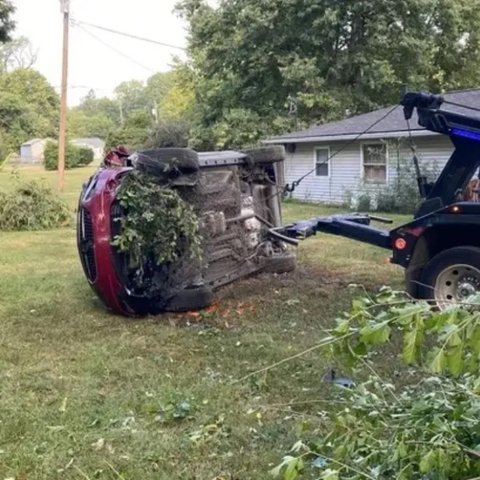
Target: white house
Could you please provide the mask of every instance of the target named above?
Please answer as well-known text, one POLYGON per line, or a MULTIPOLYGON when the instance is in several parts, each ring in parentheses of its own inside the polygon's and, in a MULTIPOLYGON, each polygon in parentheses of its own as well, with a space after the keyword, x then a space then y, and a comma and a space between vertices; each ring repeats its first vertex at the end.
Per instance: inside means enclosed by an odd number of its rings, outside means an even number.
MULTIPOLYGON (((350 196, 355 196, 362 189, 386 186, 394 180, 399 165, 412 157, 409 139, 408 126, 403 114, 403 107, 399 107, 382 119, 393 107, 384 108, 336 122, 311 127, 311 128, 267 139, 264 143, 284 145, 287 153, 284 168, 285 182, 291 183, 307 174, 293 193, 294 198, 307 201, 333 203, 342 203, 350 196)), ((416 113, 410 121, 411 135, 417 150, 417 155, 423 168, 434 165, 440 170, 451 155, 453 148, 448 137, 428 131, 418 125, 416 113)), ((461 105, 473 106, 480 109, 480 88, 444 94, 444 99, 461 105)), ((472 111, 452 105, 444 104, 443 109, 469 115, 476 115, 472 111)))

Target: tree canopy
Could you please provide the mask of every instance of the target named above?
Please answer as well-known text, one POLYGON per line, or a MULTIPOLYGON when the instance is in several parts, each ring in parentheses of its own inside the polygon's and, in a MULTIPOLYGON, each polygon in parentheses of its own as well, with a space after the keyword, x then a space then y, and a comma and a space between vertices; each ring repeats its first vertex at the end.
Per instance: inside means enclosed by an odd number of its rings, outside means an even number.
POLYGON ((16 25, 12 18, 15 8, 10 0, 0 0, 0 43, 4 43, 12 39, 10 35, 16 25))
POLYGON ((439 91, 475 86, 480 72, 480 0, 308 0, 222 0, 215 9, 205 0, 182 0, 177 8, 189 25, 189 56, 195 79, 196 120, 199 144, 205 143, 205 138, 213 138, 216 147, 221 147, 256 139, 263 135, 341 118, 348 112, 355 114, 398 101, 402 85, 439 91), (234 134, 238 128, 228 134, 228 126, 240 124, 246 128, 237 139, 234 134), (256 123, 255 131, 250 134, 251 123, 256 123))
POLYGON ((59 98, 54 89, 40 73, 31 69, 18 69, 11 72, 0 74, 0 133, 2 154, 17 150, 20 144, 33 137, 43 137, 56 136, 58 124, 59 98))

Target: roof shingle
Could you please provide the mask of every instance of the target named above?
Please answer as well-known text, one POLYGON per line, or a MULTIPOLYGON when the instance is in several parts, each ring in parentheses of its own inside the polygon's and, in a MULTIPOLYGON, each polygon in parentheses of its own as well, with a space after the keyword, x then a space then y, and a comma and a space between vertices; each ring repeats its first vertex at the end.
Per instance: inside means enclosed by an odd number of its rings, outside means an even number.
MULTIPOLYGON (((278 136, 268 139, 265 143, 291 143, 297 141, 321 141, 323 137, 328 137, 329 140, 336 137, 340 140, 360 134, 369 128, 368 137, 381 137, 397 136, 408 133, 408 128, 403 113, 403 108, 400 106, 371 129, 369 127, 384 116, 393 106, 383 108, 367 113, 355 116, 339 121, 311 127, 307 129, 278 136)), ((444 100, 480 109, 480 88, 447 93, 443 95, 444 100)), ((474 112, 470 110, 450 105, 444 104, 442 109, 471 116, 480 116, 480 112, 474 112)), ((409 123, 412 131, 420 135, 425 128, 418 126, 416 112, 409 123)), ((425 135, 430 135, 434 133, 425 131, 425 135)))

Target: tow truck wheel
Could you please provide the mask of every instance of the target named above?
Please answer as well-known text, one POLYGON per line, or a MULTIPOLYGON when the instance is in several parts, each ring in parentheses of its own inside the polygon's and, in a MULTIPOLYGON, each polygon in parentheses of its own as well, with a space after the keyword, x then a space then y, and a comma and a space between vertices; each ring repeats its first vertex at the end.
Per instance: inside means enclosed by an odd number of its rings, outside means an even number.
POLYGON ((463 247, 456 247, 445 250, 433 257, 427 264, 421 276, 419 291, 421 298, 429 300, 438 308, 441 310, 452 304, 466 302, 468 298, 480 292, 480 248, 469 246, 463 247))

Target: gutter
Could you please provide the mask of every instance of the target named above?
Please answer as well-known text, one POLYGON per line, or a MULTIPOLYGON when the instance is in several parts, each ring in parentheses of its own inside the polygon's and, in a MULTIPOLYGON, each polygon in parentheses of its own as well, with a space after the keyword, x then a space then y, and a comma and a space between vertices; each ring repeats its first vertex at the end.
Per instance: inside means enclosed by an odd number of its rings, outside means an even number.
MULTIPOLYGON (((331 135, 315 135, 299 137, 275 137, 261 141, 264 144, 280 144, 303 143, 323 142, 342 141, 354 140, 377 139, 400 138, 409 136, 408 130, 402 130, 400 131, 390 131, 370 133, 362 134, 360 133, 331 135)), ((437 133, 422 129, 423 130, 411 130, 411 137, 428 137, 438 135, 440 134, 437 133)))

